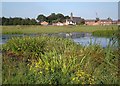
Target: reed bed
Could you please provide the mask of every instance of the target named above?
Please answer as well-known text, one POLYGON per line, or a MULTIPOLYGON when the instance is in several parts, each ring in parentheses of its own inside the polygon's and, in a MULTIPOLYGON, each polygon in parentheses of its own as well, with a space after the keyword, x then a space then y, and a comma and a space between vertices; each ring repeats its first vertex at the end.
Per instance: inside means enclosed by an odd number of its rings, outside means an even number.
POLYGON ((3 64, 3 70, 2 74, 3 78, 3 84, 53 84, 57 85, 62 84, 119 84, 118 77, 118 57, 119 59, 118 49, 113 49, 111 45, 105 48, 103 48, 99 45, 95 45, 83 46, 79 45, 68 39, 61 38, 57 37, 25 37, 21 38, 17 37, 14 37, 5 44, 4 44, 2 48, 3 64))

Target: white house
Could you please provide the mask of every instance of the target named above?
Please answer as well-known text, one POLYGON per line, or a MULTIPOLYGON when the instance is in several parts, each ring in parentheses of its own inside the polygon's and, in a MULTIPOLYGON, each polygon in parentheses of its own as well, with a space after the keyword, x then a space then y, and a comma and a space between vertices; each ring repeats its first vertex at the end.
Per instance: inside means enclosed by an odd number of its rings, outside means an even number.
POLYGON ((80 23, 81 19, 81 17, 73 17, 73 13, 71 13, 70 19, 66 19, 66 25, 77 25, 75 24, 80 23))

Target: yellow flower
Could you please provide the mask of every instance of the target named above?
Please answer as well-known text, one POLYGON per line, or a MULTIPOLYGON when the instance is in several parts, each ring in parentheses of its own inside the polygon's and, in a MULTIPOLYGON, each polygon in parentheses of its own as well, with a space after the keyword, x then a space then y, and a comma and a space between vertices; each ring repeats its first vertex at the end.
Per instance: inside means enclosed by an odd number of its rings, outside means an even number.
POLYGON ((48 70, 48 68, 44 68, 47 70, 48 70))
POLYGON ((41 74, 42 74, 42 71, 38 72, 41 74))
POLYGON ((37 64, 35 67, 39 67, 37 64))
POLYGON ((72 78, 73 82, 75 79, 76 78, 72 78))

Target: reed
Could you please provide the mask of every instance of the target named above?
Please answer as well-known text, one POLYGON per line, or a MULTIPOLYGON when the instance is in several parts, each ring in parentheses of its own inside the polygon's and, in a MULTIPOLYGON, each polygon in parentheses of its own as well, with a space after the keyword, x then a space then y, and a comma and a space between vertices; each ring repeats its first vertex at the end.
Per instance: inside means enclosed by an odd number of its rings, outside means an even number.
POLYGON ((25 37, 21 38, 17 37, 13 38, 3 45, 2 52, 3 52, 2 57, 3 55, 3 73, 2 71, 3 79, 3 84, 57 84, 55 85, 62 84, 118 84, 118 80, 117 76, 118 74, 118 70, 117 65, 119 56, 118 55, 118 49, 112 49, 111 45, 106 48, 103 48, 99 45, 94 45, 84 46, 79 45, 68 39, 61 38, 57 37, 45 37, 41 36, 43 37, 25 37))

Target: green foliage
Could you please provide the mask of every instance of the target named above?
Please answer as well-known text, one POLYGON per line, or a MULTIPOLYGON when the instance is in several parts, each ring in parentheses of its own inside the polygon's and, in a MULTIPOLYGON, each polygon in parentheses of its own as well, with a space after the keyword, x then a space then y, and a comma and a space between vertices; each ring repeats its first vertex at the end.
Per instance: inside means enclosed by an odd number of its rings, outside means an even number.
POLYGON ((42 15, 38 15, 37 19, 39 22, 46 21, 46 16, 45 16, 41 14, 42 15))
POLYGON ((53 51, 55 52, 51 52, 41 56, 43 57, 42 61, 40 58, 37 62, 32 62, 32 64, 30 66, 30 71, 35 75, 33 76, 37 77, 36 81, 34 82, 37 84, 41 83, 43 84, 47 84, 45 83, 50 84, 94 84, 95 82, 94 83, 94 78, 88 74, 84 72, 80 69, 80 65, 78 64, 76 60, 77 60, 77 59, 73 57, 69 57, 69 59, 66 59, 68 58, 61 55, 59 55, 58 57, 57 52, 53 51))
POLYGON ((101 19, 98 18, 96 18, 95 22, 97 22, 101 19))
POLYGON ((64 22, 66 21, 64 20, 69 18, 69 16, 64 16, 64 15, 60 13, 56 14, 54 13, 52 13, 48 16, 47 17, 41 14, 42 15, 38 15, 37 19, 39 22, 44 21, 50 22, 48 23, 50 24, 58 22, 64 22))
POLYGON ((12 17, 8 18, 3 17, 1 18, 2 20, 2 25, 37 25, 37 23, 35 19, 31 19, 27 18, 25 19, 17 17, 11 18, 12 17))
POLYGON ((117 31, 115 30, 106 30, 102 31, 98 30, 99 31, 95 31, 91 34, 93 34, 93 36, 99 36, 102 37, 100 36, 107 37, 111 37, 116 35, 117 31))
POLYGON ((31 84, 118 84, 118 77, 117 79, 118 71, 117 65, 118 61, 118 51, 117 49, 113 49, 109 46, 105 49, 98 45, 91 45, 83 47, 81 45, 77 45, 77 44, 68 39, 53 37, 25 37, 21 38, 17 37, 13 38, 3 45, 2 51, 3 53, 3 73, 2 71, 3 77, 3 84, 31 84))

